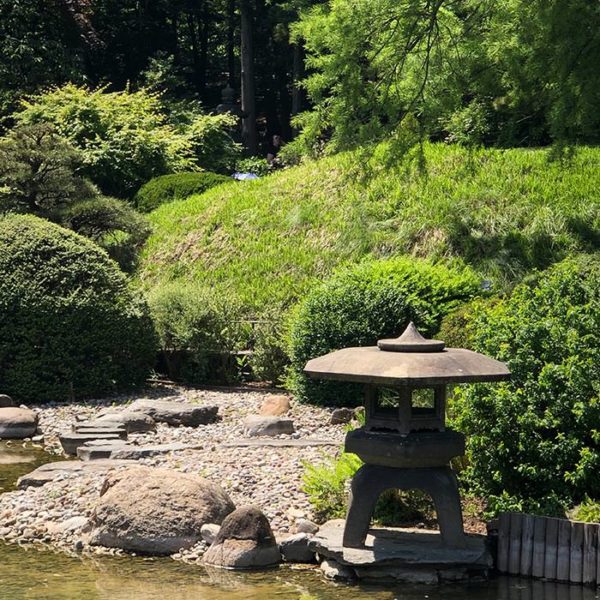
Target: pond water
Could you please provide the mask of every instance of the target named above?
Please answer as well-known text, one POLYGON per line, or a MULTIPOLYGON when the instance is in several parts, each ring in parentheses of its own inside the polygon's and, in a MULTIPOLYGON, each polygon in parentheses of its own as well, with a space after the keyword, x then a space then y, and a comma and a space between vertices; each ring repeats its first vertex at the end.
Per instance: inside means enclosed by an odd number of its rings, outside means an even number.
MULTIPOLYGON (((284 566, 272 571, 250 573, 230 572, 180 563, 167 558, 126 558, 69 556, 36 546, 25 547, 0 543, 0 600, 184 600, 424 600, 596 600, 599 596, 594 589, 502 577, 470 585, 449 584, 442 586, 391 585, 387 586, 352 586, 325 581, 316 569, 284 566)), ((39 449, 20 444, 0 445, 0 487, 5 491, 12 489, 18 477, 39 465, 53 459, 39 449)))

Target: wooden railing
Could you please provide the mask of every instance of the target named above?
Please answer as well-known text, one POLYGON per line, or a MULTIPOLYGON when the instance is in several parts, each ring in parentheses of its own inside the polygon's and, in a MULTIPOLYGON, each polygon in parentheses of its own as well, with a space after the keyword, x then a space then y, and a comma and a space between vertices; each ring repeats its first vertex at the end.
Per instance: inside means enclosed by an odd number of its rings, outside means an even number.
POLYGON ((561 519, 529 515, 518 513, 503 513, 499 516, 497 569, 502 573, 542 578, 549 580, 592 585, 600 585, 600 525, 577 522, 561 519))

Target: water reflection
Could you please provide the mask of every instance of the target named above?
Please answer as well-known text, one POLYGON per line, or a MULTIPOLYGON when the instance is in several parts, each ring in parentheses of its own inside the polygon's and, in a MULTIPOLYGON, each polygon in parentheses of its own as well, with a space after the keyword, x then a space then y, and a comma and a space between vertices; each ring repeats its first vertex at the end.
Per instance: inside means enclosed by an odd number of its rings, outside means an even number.
POLYGON ((178 563, 169 559, 119 558, 77 558, 42 550, 0 545, 0 599, 13 600, 182 600, 412 600, 597 600, 596 589, 515 578, 499 578, 470 585, 452 584, 441 586, 392 585, 382 586, 349 586, 325 581, 314 568, 297 569, 286 567, 271 571, 256 573, 231 572, 178 563))

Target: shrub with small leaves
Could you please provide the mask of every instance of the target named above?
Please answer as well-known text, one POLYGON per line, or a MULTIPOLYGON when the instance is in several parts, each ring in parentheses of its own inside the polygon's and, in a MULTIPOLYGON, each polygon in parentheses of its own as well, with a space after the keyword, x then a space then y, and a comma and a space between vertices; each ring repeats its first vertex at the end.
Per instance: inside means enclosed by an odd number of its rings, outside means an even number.
POLYGON ((491 511, 515 507, 525 510, 555 514, 583 500, 585 496, 600 497, 600 480, 597 475, 600 468, 600 259, 596 255, 568 259, 517 287, 509 298, 493 305, 483 306, 474 314, 471 327, 474 349, 506 362, 512 373, 511 381, 495 385, 481 384, 457 388, 452 407, 455 415, 454 426, 466 433, 469 463, 465 476, 475 492, 489 496, 491 511))
POLYGON ((135 196, 135 204, 140 212, 150 212, 163 204, 177 200, 182 200, 195 194, 200 194, 213 187, 225 183, 232 182, 232 178, 222 175, 206 171, 204 172, 190 172, 165 175, 154 178, 142 186, 135 196))
POLYGON ((310 380, 302 371, 308 359, 345 347, 375 345, 379 338, 399 336, 410 321, 414 321, 424 335, 431 335, 437 331, 443 316, 479 293, 479 279, 470 270, 438 265, 412 258, 398 258, 386 260, 371 261, 340 272, 321 286, 316 288, 301 302, 291 318, 289 338, 289 351, 291 363, 288 385, 299 400, 316 404, 355 406, 363 403, 363 387, 358 384, 310 380))
POLYGON ((164 367, 170 378, 196 384, 207 382, 232 382, 238 377, 238 369, 234 356, 234 352, 244 347, 249 334, 248 327, 241 317, 240 309, 235 300, 229 299, 220 301, 198 286, 175 283, 153 289, 148 296, 149 304, 159 338, 164 367))
POLYGON ((63 401, 93 396, 126 389, 143 383, 154 363, 156 348, 154 329, 145 303, 129 289, 126 278, 106 253, 89 240, 57 225, 29 215, 14 215, 0 219, 0 378, 3 390, 19 402, 63 401))

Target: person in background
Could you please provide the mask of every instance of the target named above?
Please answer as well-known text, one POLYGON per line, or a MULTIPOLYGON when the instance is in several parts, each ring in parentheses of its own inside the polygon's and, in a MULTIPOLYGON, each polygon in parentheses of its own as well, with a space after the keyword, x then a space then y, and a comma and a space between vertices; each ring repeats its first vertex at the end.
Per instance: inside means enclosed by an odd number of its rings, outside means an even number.
POLYGON ((283 144, 281 136, 279 134, 275 134, 271 137, 271 141, 267 144, 266 153, 266 159, 269 165, 275 165, 276 163, 277 156, 283 144))

